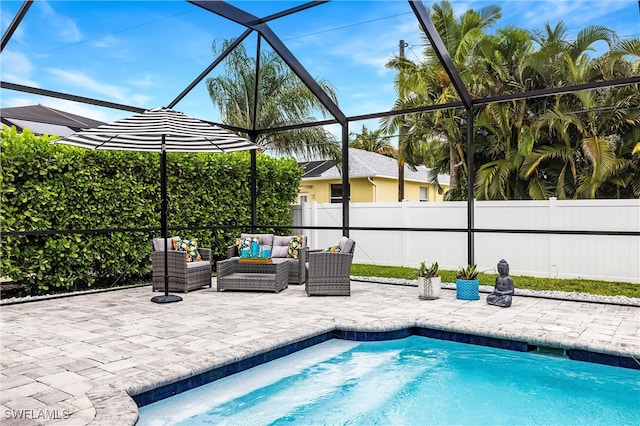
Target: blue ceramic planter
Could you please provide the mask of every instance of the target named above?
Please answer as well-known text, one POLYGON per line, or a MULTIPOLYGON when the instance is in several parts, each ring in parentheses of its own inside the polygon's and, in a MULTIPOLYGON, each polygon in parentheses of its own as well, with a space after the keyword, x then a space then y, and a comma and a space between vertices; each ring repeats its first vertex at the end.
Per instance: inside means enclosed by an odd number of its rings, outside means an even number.
POLYGON ((479 300, 479 280, 470 280, 456 279, 456 298, 463 300, 479 300))

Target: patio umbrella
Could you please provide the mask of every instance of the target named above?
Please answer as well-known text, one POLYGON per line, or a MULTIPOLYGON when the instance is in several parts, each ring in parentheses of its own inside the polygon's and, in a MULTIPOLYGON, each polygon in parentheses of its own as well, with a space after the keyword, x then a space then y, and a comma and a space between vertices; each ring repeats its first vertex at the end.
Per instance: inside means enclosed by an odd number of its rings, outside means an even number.
POLYGON ((167 183, 166 152, 227 152, 256 149, 257 145, 248 140, 207 122, 193 118, 168 108, 156 108, 114 122, 89 129, 58 139, 53 142, 93 149, 148 151, 159 152, 161 156, 161 233, 165 246, 165 292, 163 296, 155 296, 151 300, 158 303, 178 302, 183 299, 176 295, 169 295, 168 290, 169 277, 168 272, 167 240, 168 236, 167 211, 168 205, 166 190, 167 183))

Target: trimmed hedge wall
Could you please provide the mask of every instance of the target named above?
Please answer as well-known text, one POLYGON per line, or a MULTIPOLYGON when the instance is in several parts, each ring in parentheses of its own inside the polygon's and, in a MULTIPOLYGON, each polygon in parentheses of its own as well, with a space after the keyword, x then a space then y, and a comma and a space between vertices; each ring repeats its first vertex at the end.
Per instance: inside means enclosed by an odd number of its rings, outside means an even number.
MULTIPOLYGON (((0 229, 3 234, 0 275, 27 286, 29 294, 36 294, 134 283, 149 279, 151 238, 160 234, 160 154, 122 151, 100 151, 50 144, 54 137, 36 137, 28 131, 21 134, 5 126, 0 133, 1 198, 0 209, 0 229), (50 231, 119 229, 150 228, 155 232, 120 232, 100 234, 83 234, 32 236, 5 236, 8 231, 50 231)), ((199 247, 212 247, 215 259, 225 257, 227 247, 251 221, 249 177, 250 173, 250 156, 248 152, 226 154, 198 154, 168 153, 167 159, 170 235, 179 235, 185 238, 197 238, 199 247), (215 226, 233 226, 237 229, 225 230, 197 229, 215 226)), ((280 226, 291 226, 290 203, 296 199, 301 171, 294 159, 275 159, 258 153, 257 162, 258 195, 257 199, 258 223, 280 226)))

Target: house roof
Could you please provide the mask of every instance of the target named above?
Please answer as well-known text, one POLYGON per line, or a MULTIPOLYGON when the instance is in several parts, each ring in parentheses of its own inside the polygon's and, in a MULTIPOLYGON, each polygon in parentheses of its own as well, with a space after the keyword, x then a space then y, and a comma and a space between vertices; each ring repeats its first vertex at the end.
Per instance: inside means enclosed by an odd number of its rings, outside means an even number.
MULTIPOLYGON (((395 159, 372 152, 354 148, 349 148, 349 174, 350 178, 365 178, 382 177, 398 179, 398 165, 395 159)), ((298 162, 304 170, 302 179, 328 179, 341 177, 341 173, 332 160, 316 160, 312 161, 298 162)), ((410 180, 424 182, 430 182, 429 174, 431 169, 424 166, 419 166, 415 172, 405 167, 405 180, 410 180)), ((438 175, 438 182, 445 185, 449 184, 449 175, 438 175)))
POLYGON ((62 136, 67 136, 82 130, 99 126, 106 123, 85 117, 51 108, 43 105, 25 106, 0 109, 0 118, 2 123, 10 126, 14 126, 21 131, 26 128, 36 135, 45 135, 43 134, 62 136))

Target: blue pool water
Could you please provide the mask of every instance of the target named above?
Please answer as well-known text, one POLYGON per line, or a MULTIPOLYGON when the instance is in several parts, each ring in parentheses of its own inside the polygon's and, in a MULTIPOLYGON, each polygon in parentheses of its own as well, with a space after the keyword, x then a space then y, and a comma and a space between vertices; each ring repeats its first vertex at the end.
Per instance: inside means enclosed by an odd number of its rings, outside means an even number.
POLYGON ((404 339, 378 342, 358 342, 334 339, 141 408, 138 425, 346 425, 434 425, 438 424, 507 425, 640 425, 640 371, 570 360, 565 358, 510 351, 413 336, 404 339))

